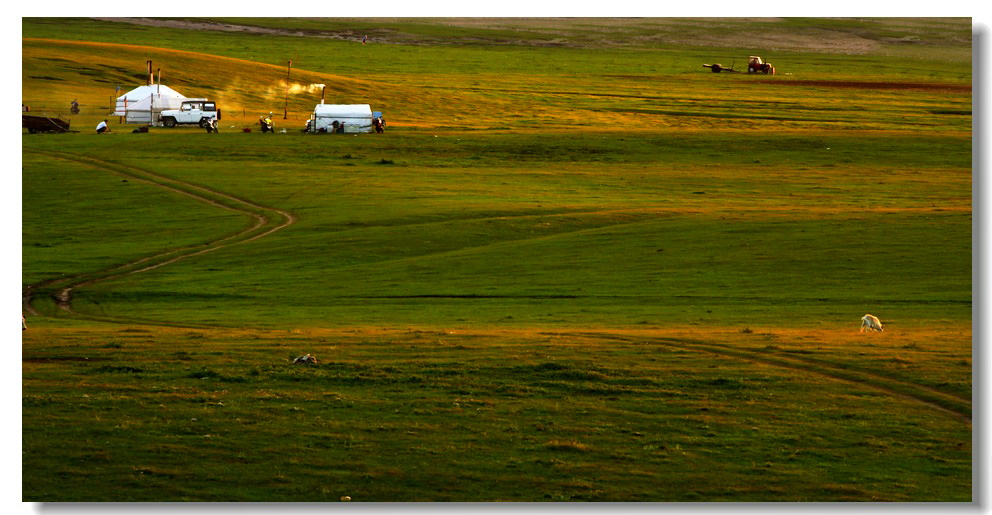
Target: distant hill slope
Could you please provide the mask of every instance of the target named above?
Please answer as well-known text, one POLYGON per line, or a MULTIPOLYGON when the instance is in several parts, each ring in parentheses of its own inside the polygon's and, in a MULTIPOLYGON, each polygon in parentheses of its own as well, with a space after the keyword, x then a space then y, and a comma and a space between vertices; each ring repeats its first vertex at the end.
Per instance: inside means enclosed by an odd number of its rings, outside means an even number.
POLYGON ((395 118, 430 122, 467 106, 488 103, 469 94, 438 94, 412 87, 313 72, 296 68, 292 69, 287 88, 287 68, 247 60, 147 46, 106 43, 24 38, 22 42, 22 101, 36 110, 58 114, 67 112, 71 101, 78 98, 85 115, 100 117, 112 111, 115 97, 147 82, 146 61, 152 60, 153 73, 161 68, 161 82, 188 97, 206 97, 216 100, 227 113, 224 120, 233 121, 239 116, 252 123, 261 114, 271 111, 281 113, 286 105, 292 119, 305 119, 321 99, 321 84, 325 87, 325 103, 371 103, 374 109, 390 112, 395 118))
MULTIPOLYGON (((223 128, 253 125, 260 114, 288 112, 287 119, 276 124, 286 128, 301 127, 320 99, 323 84, 326 103, 367 104, 384 113, 390 127, 472 130, 755 130, 845 129, 971 132, 971 66, 941 59, 789 53, 763 54, 780 69, 777 75, 715 74, 700 65, 709 62, 736 63, 738 71, 751 50, 657 49, 653 50, 562 48, 486 44, 364 45, 360 42, 156 27, 88 20, 68 22, 60 37, 27 37, 22 39, 22 102, 39 111, 65 115, 73 98, 83 105, 83 114, 72 119, 73 126, 91 126, 111 112, 118 85, 125 91, 146 83, 146 60, 162 71, 162 82, 187 96, 214 98, 224 111, 223 128), (143 46, 107 41, 113 36, 118 41, 141 41, 143 46), (288 82, 286 62, 293 60, 288 82)), ((24 20, 25 35, 52 34, 53 19, 24 20)), ((951 38, 942 49, 958 49, 960 42, 951 38)), ((258 23, 275 23, 280 20, 262 19, 258 23)))
POLYGON ((968 58, 971 45, 971 20, 967 18, 795 18, 769 17, 735 18, 668 18, 650 17, 628 18, 534 18, 530 17, 478 18, 207 18, 185 19, 168 18, 93 18, 99 20, 178 29, 359 41, 366 35, 377 43, 412 45, 511 45, 592 48, 647 48, 673 45, 720 48, 755 48, 785 51, 883 55, 895 53, 905 55, 924 48, 943 47, 946 58, 968 58))

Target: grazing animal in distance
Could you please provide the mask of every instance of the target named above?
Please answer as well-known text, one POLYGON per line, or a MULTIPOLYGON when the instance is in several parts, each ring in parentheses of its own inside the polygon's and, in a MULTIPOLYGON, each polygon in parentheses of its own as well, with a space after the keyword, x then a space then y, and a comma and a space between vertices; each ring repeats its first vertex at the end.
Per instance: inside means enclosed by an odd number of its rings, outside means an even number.
POLYGON ((296 358, 293 362, 293 364, 317 364, 317 360, 316 357, 309 354, 296 358))
POLYGON ((863 332, 867 329, 869 332, 874 331, 879 332, 883 331, 882 325, 878 318, 870 314, 866 314, 862 319, 862 324, 859 332, 863 332))

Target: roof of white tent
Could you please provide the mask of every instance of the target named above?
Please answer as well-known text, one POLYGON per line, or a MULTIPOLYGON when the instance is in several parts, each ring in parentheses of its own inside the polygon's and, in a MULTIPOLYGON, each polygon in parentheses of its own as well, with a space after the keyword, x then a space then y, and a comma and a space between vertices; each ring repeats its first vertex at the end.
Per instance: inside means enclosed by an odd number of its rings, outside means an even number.
POLYGON ((371 108, 369 104, 318 104, 315 108, 314 114, 319 117, 329 117, 358 118, 371 117, 372 113, 371 108))
POLYGON ((157 95, 181 98, 186 98, 185 96, 168 87, 169 86, 152 84, 140 86, 126 93, 118 98, 118 100, 124 100, 126 97, 129 102, 146 98, 152 95, 157 95))

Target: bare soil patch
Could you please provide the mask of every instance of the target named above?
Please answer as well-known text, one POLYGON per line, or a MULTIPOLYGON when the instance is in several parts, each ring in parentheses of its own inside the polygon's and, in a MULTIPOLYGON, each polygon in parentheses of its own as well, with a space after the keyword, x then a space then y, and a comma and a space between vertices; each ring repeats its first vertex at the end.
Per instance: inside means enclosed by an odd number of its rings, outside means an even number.
POLYGON ((813 87, 825 87, 849 89, 907 90, 965 92, 969 93, 973 90, 971 84, 920 83, 916 82, 888 82, 854 81, 810 80, 786 80, 765 81, 761 84, 813 87))
MULTIPOLYGON (((666 45, 678 45, 723 48, 753 48, 765 51, 792 51, 849 54, 864 54, 880 51, 892 38, 873 36, 869 30, 839 30, 815 27, 797 28, 778 18, 478 18, 334 18, 354 21, 354 30, 324 30, 266 27, 210 21, 146 18, 97 17, 97 20, 190 30, 214 31, 360 41, 366 33, 374 42, 382 44, 434 45, 471 44, 574 47, 620 47, 666 45), (389 28, 388 24, 408 21, 483 31, 477 35, 435 36, 389 28)), ((899 43, 921 43, 908 36, 894 40, 899 43)), ((865 22, 869 27, 885 23, 877 21, 865 22)))
POLYGON ((27 363, 43 363, 66 362, 77 362, 100 361, 109 361, 111 358, 103 357, 97 357, 89 358, 91 357, 68 356, 54 356, 50 357, 26 357, 22 358, 22 362, 27 363))
POLYGON ((139 25, 182 29, 189 30, 232 32, 260 34, 316 37, 345 39, 342 35, 337 33, 271 28, 215 22, 209 22, 169 19, 137 18, 103 17, 95 17, 96 20, 124 23, 139 25))

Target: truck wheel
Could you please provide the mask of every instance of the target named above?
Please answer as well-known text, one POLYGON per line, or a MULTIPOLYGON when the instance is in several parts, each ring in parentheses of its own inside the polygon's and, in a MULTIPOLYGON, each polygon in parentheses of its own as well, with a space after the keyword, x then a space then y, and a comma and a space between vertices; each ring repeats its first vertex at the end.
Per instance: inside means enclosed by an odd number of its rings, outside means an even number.
POLYGON ((755 73, 756 71, 757 70, 753 67, 748 67, 748 73, 755 73))
POLYGON ((170 117, 168 118, 163 119, 163 123, 165 127, 169 127, 170 128, 175 127, 176 123, 176 119, 170 117))

